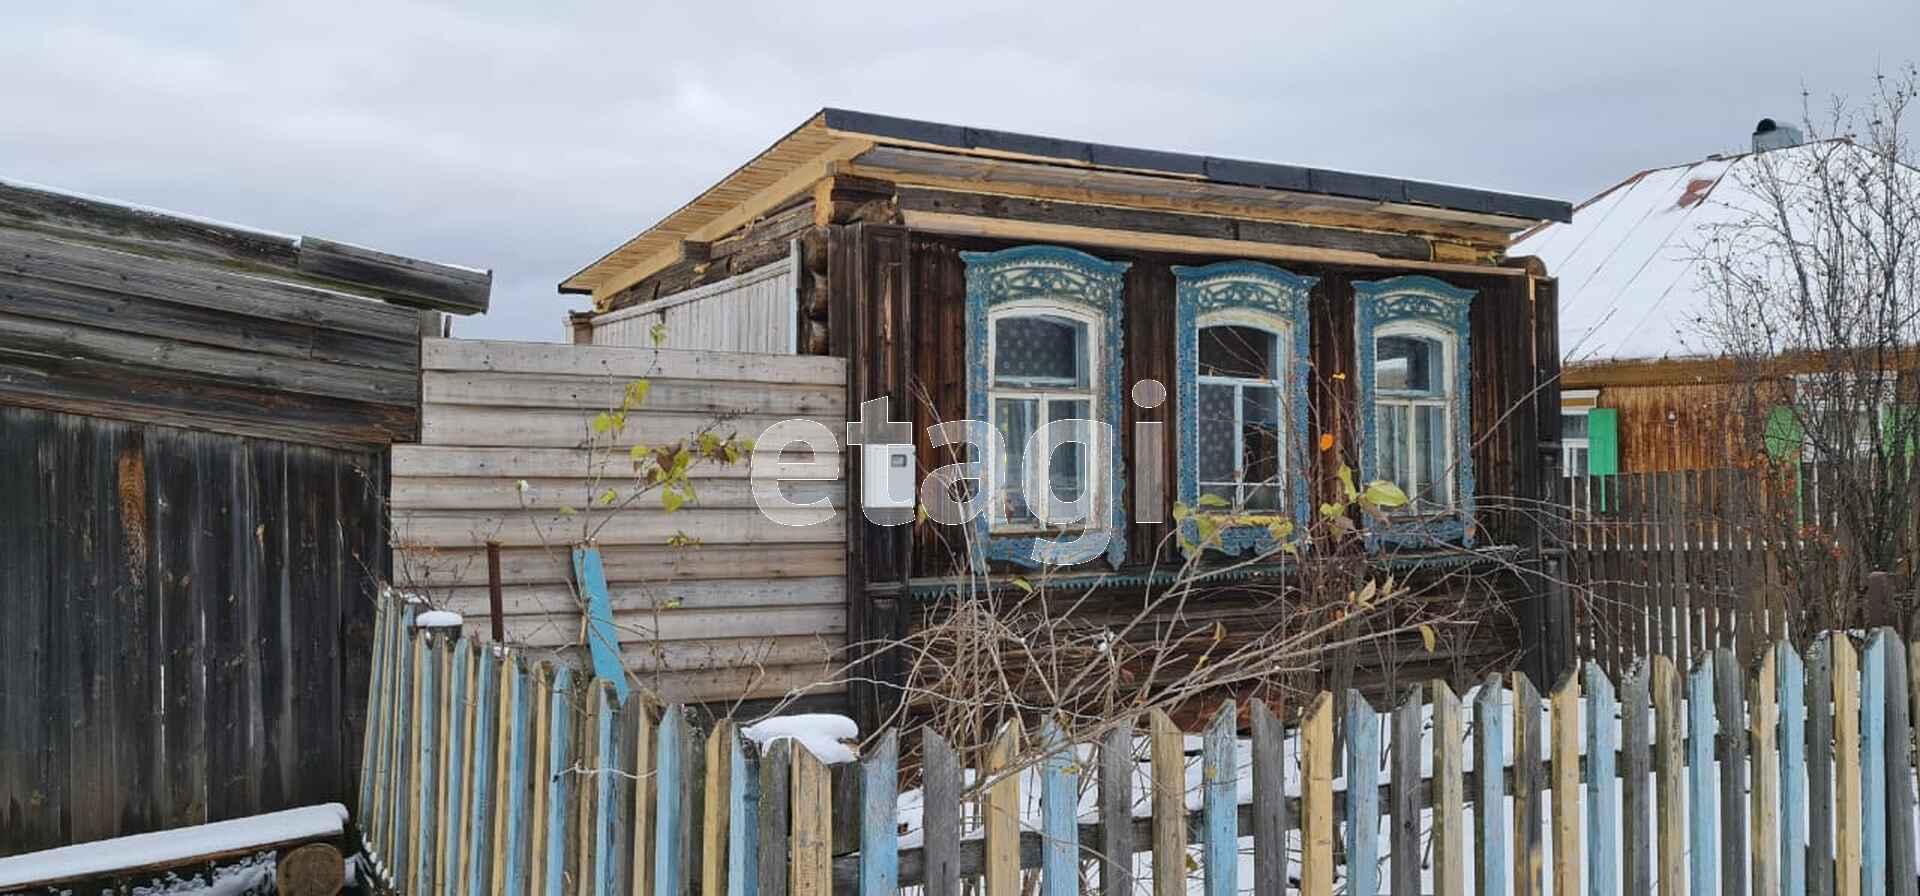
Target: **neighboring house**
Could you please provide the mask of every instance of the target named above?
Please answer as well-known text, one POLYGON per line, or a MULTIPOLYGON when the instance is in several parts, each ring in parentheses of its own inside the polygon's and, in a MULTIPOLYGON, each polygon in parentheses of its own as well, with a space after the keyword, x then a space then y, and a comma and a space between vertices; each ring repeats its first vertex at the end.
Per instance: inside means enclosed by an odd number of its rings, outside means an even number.
MULTIPOLYGON (((1118 441, 1112 478, 1093 478, 1087 452, 1061 452, 1051 483, 1056 499, 1090 501, 1094 528, 1109 536, 1096 551, 1055 553, 1054 582, 1097 591, 1082 612, 1117 613, 1180 565, 1168 525, 1175 502, 1195 507, 1206 494, 1236 506, 1304 519, 1331 490, 1340 464, 1402 485, 1420 512, 1375 525, 1372 536, 1409 567, 1474 563, 1464 546, 1525 563, 1536 543, 1530 515, 1512 511, 1544 496, 1540 447, 1554 439, 1558 359, 1551 351, 1554 286, 1538 266, 1504 262, 1512 236, 1542 223, 1570 221, 1567 202, 1392 178, 1096 144, 824 109, 698 197, 566 280, 561 292, 592 295, 595 311, 573 317, 576 342, 793 351, 849 358, 848 407, 885 398, 893 420, 912 420, 912 456, 920 475, 954 460, 927 432, 937 421, 986 420, 1016 446, 1042 422, 1082 416, 1111 425, 1118 441), (1140 436, 1159 423, 1167 444, 1140 436)), ((1034 572, 1034 545, 1063 533, 1041 524, 1016 474, 991 499, 994 517, 955 527, 915 518, 909 498, 895 527, 862 520, 848 529, 849 642, 889 635, 909 627, 922 608, 979 574, 999 585, 1034 572)), ((1447 579, 1472 599, 1518 598, 1519 612, 1489 613, 1481 628, 1404 668, 1404 678, 1474 675, 1540 643, 1529 587, 1510 579, 1493 594, 1447 579)), ((1216 580, 1208 613, 1255 612, 1238 587, 1283 573, 1286 564, 1263 561, 1216 580)), ((1274 546, 1265 529, 1230 533, 1225 550, 1243 559, 1274 546)), ((848 479, 853 507, 881 503, 862 483, 862 451, 852 451, 848 479)))
POLYGON ((1756 383, 1756 373, 1733 361, 1712 334, 1716 300, 1703 279, 1702 253, 1717 229, 1769 207, 1753 189, 1762 153, 1805 154, 1830 144, 1801 142, 1798 131, 1763 120, 1753 136, 1753 150, 1639 172, 1575 208, 1571 221, 1545 224, 1520 237, 1511 252, 1538 257, 1559 281, 1563 365, 1561 463, 1564 476, 1721 469, 1740 465, 1760 443, 1780 457, 1798 454, 1797 414, 1782 405, 1800 395, 1801 413, 1820 413, 1803 391, 1825 366, 1818 357, 1777 358, 1776 375, 1756 383), (1764 427, 1766 438, 1756 439, 1755 427, 1764 427))

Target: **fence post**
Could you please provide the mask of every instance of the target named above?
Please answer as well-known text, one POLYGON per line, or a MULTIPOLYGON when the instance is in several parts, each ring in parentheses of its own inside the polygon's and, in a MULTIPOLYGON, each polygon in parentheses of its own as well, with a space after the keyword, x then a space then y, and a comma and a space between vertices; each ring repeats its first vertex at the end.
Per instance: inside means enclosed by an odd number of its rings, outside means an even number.
MULTIPOLYGON (((925 862, 925 896, 961 896, 960 853, 962 811, 960 799, 962 777, 956 756, 947 741, 929 728, 922 731, 923 792, 924 799, 922 824, 925 862)), ((1107 786, 1106 758, 1103 752, 1102 788, 1107 786)), ((1109 803, 1104 788, 1101 796, 1103 811, 1109 803)), ((1130 823, 1131 800, 1124 802, 1130 823)), ((1128 731, 1116 729, 1124 741, 1128 731)), ((1130 781, 1132 769, 1130 764, 1125 770, 1130 781)), ((1131 868, 1130 850, 1125 863, 1131 868)))
MULTIPOLYGON (((1152 791, 1153 881, 1153 896, 1186 896, 1185 876, 1186 844, 1184 789, 1185 785, 1185 756, 1180 732, 1162 710, 1154 709, 1149 714, 1149 727, 1152 791)), ((988 896, 1002 896, 991 892, 988 896)))
MULTIPOLYGON (((1282 722, 1264 701, 1256 699, 1249 705, 1252 737, 1254 888, 1256 893, 1284 893, 1287 883, 1289 856, 1286 844, 1287 804, 1285 785, 1285 730, 1282 722)), ((1110 891, 1106 896, 1132 896, 1110 891)))
POLYGON ((1890 629, 1878 628, 1870 633, 1861 664, 1861 779, 1862 893, 1866 896, 1887 896, 1887 807, 1888 783, 1886 713, 1888 701, 1888 656, 1893 637, 1890 629))
MULTIPOLYGON (((1302 728, 1304 779, 1302 802, 1302 853, 1301 896, 1331 896, 1333 877, 1333 850, 1334 830, 1332 790, 1333 766, 1333 699, 1331 693, 1321 690, 1310 704, 1302 728)), ((1180 896, 1176 892, 1157 896, 1180 896)))
POLYGON ((715 723, 704 743, 703 779, 698 784, 703 792, 701 807, 701 873, 700 890, 703 896, 725 896, 728 892, 729 849, 731 843, 728 832, 732 784, 730 772, 734 726, 731 721, 723 719, 715 723))
POLYGON ((572 745, 574 714, 571 701, 572 669, 562 666, 555 672, 549 696, 550 705, 548 710, 550 743, 545 784, 547 791, 547 853, 544 892, 549 896, 564 896, 568 867, 568 808, 574 786, 572 745))
POLYGON ((686 870, 684 863, 688 822, 685 816, 685 789, 683 780, 687 732, 686 709, 676 704, 666 707, 658 726, 654 755, 657 798, 652 896, 680 896, 685 887, 686 870))
POLYGON ((1741 797, 1748 785, 1747 767, 1748 755, 1745 720, 1747 712, 1743 690, 1744 672, 1733 650, 1722 645, 1713 650, 1716 687, 1716 715, 1718 722, 1719 783, 1720 787, 1722 886, 1723 896, 1747 896, 1747 876, 1740 871, 1750 862, 1740 836, 1750 828, 1746 817, 1747 800, 1741 797))
POLYGON ((793 778, 790 852, 792 873, 789 891, 792 896, 832 896, 832 783, 829 769, 806 746, 796 743, 791 754, 793 778))
POLYGON ((1550 695, 1553 852, 1553 896, 1579 896, 1584 883, 1581 872, 1579 835, 1580 819, 1579 791, 1580 787, 1579 681, 1575 670, 1568 670, 1550 695))
POLYGON ((736 730, 731 732, 729 769, 731 782, 728 825, 729 843, 728 896, 758 896, 760 865, 758 851, 760 842, 758 829, 761 803, 761 783, 757 748, 736 730))
MULTIPOLYGON (((1833 766, 1823 755, 1818 758, 1810 750, 1805 767, 1807 772, 1808 840, 1802 863, 1807 869, 1807 896, 1836 896, 1836 864, 1831 861, 1815 861, 1814 857, 1834 856, 1834 813, 1836 793, 1833 766)), ((1832 743, 1835 732, 1833 657, 1836 643, 1845 640, 1845 635, 1821 634, 1810 649, 1805 662, 1805 703, 1808 721, 1804 734, 1806 744, 1824 753, 1826 745, 1832 743)))
POLYGON ((1463 784, 1463 731, 1460 700, 1445 680, 1436 679, 1432 682, 1433 736, 1433 793, 1435 834, 1434 853, 1435 857, 1434 882, 1436 896, 1465 896, 1465 871, 1464 838, 1466 823, 1463 784))
POLYGON ((1748 860, 1752 869, 1753 896, 1773 896, 1779 892, 1779 852, 1768 848, 1779 836, 1780 803, 1779 799, 1780 769, 1776 738, 1780 722, 1776 696, 1776 657, 1772 651, 1763 652, 1751 686, 1748 735, 1751 748, 1751 845, 1748 860))
POLYGON ((500 657, 490 645, 476 645, 477 689, 473 722, 472 779, 474 783, 471 815, 467 831, 467 848, 462 870, 463 889, 468 896, 481 896, 488 892, 487 884, 496 842, 499 793, 496 780, 498 745, 502 738, 499 722, 500 704, 500 657))
POLYGON ((1833 718, 1836 796, 1834 814, 1836 827, 1834 896, 1862 896, 1863 828, 1865 808, 1862 803, 1861 720, 1860 680, 1858 656, 1850 638, 1843 633, 1834 633, 1830 640, 1833 686, 1833 718))
MULTIPOLYGON (((999 776, 998 782, 988 786, 982 799, 981 814, 985 831, 985 878, 987 896, 1020 896, 1019 823, 1020 807, 1020 773, 1011 769, 1020 752, 1023 738, 1023 726, 1017 717, 1004 723, 991 745, 979 774, 980 784, 999 776)), ((807 896, 796 891, 795 896, 807 896)))
POLYGON ((1684 752, 1685 726, 1680 676, 1672 657, 1656 654, 1651 661, 1651 686, 1655 720, 1655 761, 1656 783, 1658 893, 1683 893, 1685 871, 1683 845, 1686 839, 1685 789, 1688 778, 1684 752))
POLYGON ((1616 772, 1615 690, 1605 671, 1589 661, 1585 666, 1586 706, 1585 716, 1587 769, 1586 794, 1588 853, 1588 896, 1619 896, 1619 883, 1613 857, 1618 854, 1619 814, 1613 795, 1619 783, 1616 772))
MULTIPOLYGON (((1360 692, 1350 689, 1346 693, 1346 815, 1348 887, 1352 893, 1378 893, 1379 817, 1379 732, 1378 715, 1360 692)), ((1211 849, 1208 854, 1209 866, 1216 858, 1211 849)), ((1229 852, 1222 850, 1222 861, 1228 861, 1229 852)), ((1209 896, 1223 896, 1209 888, 1209 896)))
POLYGON ((1424 700, 1421 687, 1414 685, 1407 688, 1392 714, 1390 745, 1393 765, 1390 786, 1392 825, 1390 837, 1391 872, 1390 891, 1393 896, 1423 896, 1422 879, 1423 867, 1421 782, 1423 777, 1421 751, 1424 700))
POLYGON ((898 734, 890 728, 882 736, 871 753, 862 763, 862 811, 860 835, 860 896, 892 896, 898 884, 897 784, 898 778, 898 734))
POLYGON ((1713 662, 1711 654, 1703 654, 1689 676, 1687 699, 1689 729, 1687 737, 1689 797, 1686 807, 1691 819, 1690 864, 1689 893, 1709 896, 1717 890, 1715 858, 1719 846, 1715 805, 1714 756, 1715 728, 1713 662))
MULTIPOLYGON (((1237 745, 1237 707, 1228 699, 1219 709, 1206 730, 1203 745, 1202 782, 1205 831, 1204 858, 1204 887, 1208 896, 1236 896, 1238 890, 1237 745)), ((1075 896, 1078 887, 1068 886, 1060 889, 1049 888, 1049 896, 1075 896)))
MULTIPOLYGON (((1486 677, 1473 701, 1476 781, 1475 812, 1475 876, 1477 896, 1507 896, 1506 826, 1504 822, 1506 794, 1504 775, 1505 761, 1504 687, 1498 674, 1486 677)), ((1395 862, 1396 878, 1403 863, 1410 878, 1406 890, 1396 887, 1394 896, 1418 893, 1418 796, 1410 794, 1407 807, 1414 850, 1403 860, 1396 844, 1395 862)), ((1419 736, 1418 691, 1414 691, 1409 733, 1400 734, 1400 713, 1396 713, 1396 744, 1403 735, 1416 744, 1419 736)), ((1416 780, 1420 774, 1416 755, 1408 772, 1416 780)), ((1395 767, 1396 786, 1402 772, 1400 766, 1395 767)), ((1396 812, 1401 804, 1396 799, 1396 812)))
POLYGON ((1807 896, 1806 819, 1798 808, 1806 804, 1806 750, 1805 669, 1798 654, 1789 642, 1783 639, 1775 643, 1771 652, 1774 659, 1773 676, 1778 695, 1780 848, 1777 858, 1781 876, 1781 896, 1807 896))
POLYGON ((1514 896, 1540 896, 1544 888, 1541 826, 1543 821, 1540 783, 1542 738, 1540 714, 1540 698, 1531 678, 1527 674, 1515 672, 1510 676, 1514 716, 1514 835, 1513 874, 1514 896))
POLYGON ((1627 896, 1645 896, 1654 892, 1653 855, 1650 821, 1653 809, 1651 797, 1652 756, 1650 743, 1653 728, 1649 714, 1649 662, 1643 658, 1629 668, 1620 688, 1622 757, 1625 768, 1622 797, 1623 885, 1627 896))

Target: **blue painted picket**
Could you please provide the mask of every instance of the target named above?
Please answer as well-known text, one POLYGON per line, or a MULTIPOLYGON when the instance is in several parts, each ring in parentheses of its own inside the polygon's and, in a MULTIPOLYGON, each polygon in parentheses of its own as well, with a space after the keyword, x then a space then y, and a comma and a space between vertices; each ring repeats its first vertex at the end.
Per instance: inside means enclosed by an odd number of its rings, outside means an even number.
POLYGON ((1588 762, 1586 793, 1588 849, 1588 896, 1619 896, 1618 864, 1610 858, 1619 854, 1619 809, 1614 796, 1618 788, 1616 772, 1616 705, 1614 685, 1599 665, 1589 662, 1585 668, 1584 692, 1586 701, 1586 755, 1588 762))
MULTIPOLYGON (((688 770, 695 744, 704 743, 687 708, 667 706, 656 726, 636 724, 645 701, 620 702, 612 682, 560 664, 545 690, 516 655, 413 631, 411 606, 380 607, 369 721, 361 794, 369 815, 365 848, 402 892, 568 896, 834 896, 888 896, 922 884, 931 864, 977 878, 989 861, 1028 873, 1016 886, 1042 896, 1073 896, 1104 879, 1080 844, 1121 844, 1123 861, 1175 872, 1138 876, 1169 896, 1238 896, 1243 831, 1284 831, 1285 837, 1255 838, 1254 873, 1268 883, 1296 867, 1283 847, 1302 831, 1342 843, 1341 868, 1267 886, 1308 896, 1381 893, 1383 835, 1417 859, 1430 849, 1435 893, 1462 891, 1460 831, 1471 811, 1476 896, 1540 896, 1517 880, 1557 858, 1529 852, 1505 817, 1512 786, 1566 786, 1565 770, 1580 766, 1574 827, 1581 866, 1561 865, 1555 881, 1586 896, 1648 896, 1651 824, 1624 824, 1618 803, 1626 796, 1615 753, 1645 771, 1649 753, 1619 740, 1623 717, 1640 737, 1653 728, 1639 677, 1620 686, 1635 702, 1623 712, 1613 683, 1598 665, 1582 667, 1578 738, 1552 738, 1554 776, 1523 776, 1507 760, 1508 748, 1537 744, 1538 723, 1507 717, 1508 688, 1493 677, 1473 696, 1470 734, 1447 687, 1419 688, 1385 744, 1381 714, 1359 693, 1344 694, 1344 740, 1302 736, 1286 717, 1243 734, 1237 704, 1222 704, 1199 731, 1199 773, 1178 795, 1131 784, 1147 740, 1133 719, 1119 719, 1085 736, 1100 741, 1103 797, 1082 811, 1083 757, 1096 753, 1043 715, 1032 747, 1009 756, 1020 791, 1037 781, 1038 798, 1019 803, 1021 837, 963 841, 960 763, 942 758, 955 786, 927 799, 926 818, 943 818, 939 843, 902 842, 926 832, 902 825, 900 782, 918 779, 891 729, 865 739, 854 773, 829 776, 858 786, 858 800, 844 803, 813 765, 803 775, 778 761, 763 771, 758 746, 736 735, 707 760, 729 777, 720 806, 701 806, 706 783, 688 770), (1309 769, 1300 789, 1288 794, 1279 775, 1254 775, 1242 797, 1242 754, 1264 765, 1309 769), (1440 828, 1404 830, 1400 818, 1420 819, 1437 801, 1459 807, 1440 828), (1155 804, 1200 809, 1170 825, 1132 815, 1155 804), (689 831, 724 812, 726 836, 695 841, 689 831), (1383 831, 1382 793, 1392 789, 1395 825, 1383 831), (1418 727, 1423 701, 1438 701, 1434 726, 1418 727), (699 879, 706 868, 725 868, 724 888, 699 879), (850 825, 828 824, 840 807, 858 807, 850 825), (1343 788, 1329 789, 1337 759, 1345 769, 1343 788), (536 699, 546 741, 534 744, 536 699), (1457 775, 1464 765, 1473 771, 1464 795, 1457 775), (1427 755, 1440 775, 1420 770, 1427 755)), ((1664 751, 1669 722, 1685 729, 1679 769, 1685 800, 1634 798, 1660 816, 1660 874, 1682 873, 1686 892, 1708 896, 1809 896, 1809 849, 1829 848, 1808 823, 1839 820, 1836 805, 1858 793, 1858 815, 1845 815, 1843 845, 1858 833, 1859 896, 1902 896, 1891 877, 1912 865, 1913 799, 1907 715, 1889 712, 1912 657, 1888 630, 1870 632, 1858 662, 1836 662, 1814 680, 1790 644, 1771 646, 1772 675, 1728 682, 1729 671, 1748 666, 1729 652, 1701 658, 1685 679, 1684 705, 1655 700, 1664 751), (1833 736, 1849 744, 1858 720, 1858 763, 1809 742, 1810 696, 1853 713, 1833 736), (1725 793, 1716 750, 1737 750, 1777 712, 1776 727, 1731 759, 1735 766, 1778 777, 1777 786, 1725 793), (1728 837, 1741 839, 1731 855, 1779 857, 1751 874, 1722 852, 1728 837), (1820 787, 1809 786, 1815 762, 1830 769, 1820 787)), ((1403 865, 1396 850, 1392 892, 1421 894, 1423 868, 1403 865)), ((1844 855, 1824 864, 1853 871, 1844 855)))
POLYGON ((1807 842, 1807 823, 1802 808, 1805 804, 1807 790, 1806 777, 1807 749, 1806 744, 1805 669, 1800 655, 1788 642, 1774 645, 1776 685, 1778 695, 1780 776, 1780 859, 1782 896, 1807 896, 1805 853, 1807 842))
POLYGON ((888 731, 863 764, 862 785, 862 821, 860 871, 860 893, 864 896, 893 893, 898 887, 898 833, 894 820, 897 813, 898 755, 898 732, 888 731))
POLYGON ((1893 635, 1890 630, 1882 629, 1872 634, 1862 655, 1860 700, 1861 726, 1862 868, 1862 896, 1887 896, 1887 798, 1886 717, 1888 682, 1887 660, 1893 635))
MULTIPOLYGON (((730 775, 729 838, 728 896, 754 896, 759 893, 759 813, 761 797, 761 786, 757 756, 750 752, 749 742, 735 731, 730 744, 730 775)), ((897 783, 887 783, 889 794, 897 783)), ((897 742, 892 748, 897 755, 897 742)))
MULTIPOLYGON (((1206 731, 1203 741, 1202 772, 1205 874, 1204 885, 1207 896, 1236 896, 1238 889, 1238 813, 1237 709, 1230 701, 1219 709, 1206 731)), ((1075 891, 1061 890, 1068 896, 1075 891)))
MULTIPOLYGON (((1379 888, 1380 817, 1381 813, 1378 791, 1380 780, 1380 731, 1379 714, 1359 692, 1349 692, 1346 718, 1347 746, 1345 763, 1348 779, 1348 793, 1346 821, 1349 850, 1349 890, 1355 893, 1377 893, 1379 888)), ((1223 852, 1223 863, 1231 866, 1234 846, 1230 841, 1223 852)), ((1210 888, 1207 896, 1233 896, 1232 888, 1216 892, 1210 888)))
POLYGON ((1715 711, 1715 685, 1712 659, 1704 655, 1689 675, 1687 688, 1688 732, 1687 748, 1689 813, 1689 892, 1693 894, 1713 894, 1717 889, 1716 858, 1718 849, 1716 783, 1713 749, 1717 731, 1715 711))

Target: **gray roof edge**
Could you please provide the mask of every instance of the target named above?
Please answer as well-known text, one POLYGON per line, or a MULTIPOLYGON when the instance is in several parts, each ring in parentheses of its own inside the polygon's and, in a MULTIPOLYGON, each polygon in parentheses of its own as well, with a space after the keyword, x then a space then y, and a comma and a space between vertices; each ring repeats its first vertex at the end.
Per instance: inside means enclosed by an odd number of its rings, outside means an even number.
POLYGON ((820 111, 830 129, 955 148, 997 150, 1082 163, 1199 176, 1211 182, 1341 196, 1386 202, 1423 205, 1468 212, 1564 223, 1572 221, 1572 203, 1561 200, 1375 175, 1091 143, 1018 133, 952 125, 829 107, 820 111))

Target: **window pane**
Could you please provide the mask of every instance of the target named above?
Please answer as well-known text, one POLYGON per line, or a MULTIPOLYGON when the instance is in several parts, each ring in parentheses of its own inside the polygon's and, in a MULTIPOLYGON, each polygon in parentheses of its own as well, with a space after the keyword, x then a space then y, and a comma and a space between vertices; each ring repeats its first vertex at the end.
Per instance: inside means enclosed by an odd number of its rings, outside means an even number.
MULTIPOLYGON (((1091 438, 1089 428, 1083 424, 1067 430, 1055 441, 1048 471, 1053 495, 1057 502, 1074 502, 1081 498, 1087 479, 1086 446, 1078 441, 1067 441, 1068 437, 1082 439, 1091 438)), ((1079 399, 1067 400, 1054 399, 1047 402, 1048 422, 1068 420, 1090 421, 1089 401, 1079 399)))
POLYGON ((1419 464, 1418 473, 1421 491, 1418 497, 1422 503, 1434 506, 1446 506, 1451 504, 1451 478, 1447 471, 1446 412, 1444 407, 1430 406, 1415 407, 1414 451, 1419 464))
POLYGON ((1588 466, 1589 448, 1584 446, 1568 446, 1563 449, 1563 472, 1566 477, 1583 477, 1588 475, 1588 466))
POLYGON ((1231 386, 1200 384, 1198 392, 1198 477, 1200 481, 1229 482, 1237 480, 1238 450, 1235 440, 1235 388, 1231 386))
POLYGON ((1410 495, 1413 491, 1408 474, 1413 468, 1408 456, 1407 436, 1409 407, 1401 404, 1380 404, 1378 408, 1377 431, 1377 462, 1379 466, 1378 477, 1399 486, 1410 495))
POLYGON ((1376 389, 1409 392, 1438 393, 1444 391, 1445 382, 1444 372, 1441 368, 1444 352, 1440 342, 1433 339, 1403 335, 1391 335, 1377 338, 1376 368, 1376 389))
POLYGON ((1243 326, 1211 326, 1200 329, 1198 339, 1198 367, 1200 375, 1260 379, 1275 379, 1278 373, 1277 336, 1269 331, 1243 326))
POLYGON ((1023 460, 1025 446, 1034 428, 1038 402, 1034 399, 1017 399, 1001 398, 995 400, 993 408, 993 424, 1005 441, 1005 485, 1001 495, 999 509, 1005 519, 1016 521, 1031 519, 1022 487, 1024 473, 1023 460))
POLYGON ((1243 467, 1245 473, 1243 481, 1251 483, 1278 482, 1282 466, 1278 390, 1272 387, 1249 387, 1242 387, 1243 467))
POLYGON ((1588 438, 1588 415, 1582 411, 1581 413, 1563 413, 1562 418, 1562 424, 1561 439, 1583 439, 1588 438))
POLYGON ((1087 326, 1082 322, 1058 316, 1033 314, 998 318, 995 322, 994 369, 995 385, 1010 386, 1075 388, 1088 386, 1087 326))
POLYGON ((1245 489, 1245 498, 1244 509, 1251 511, 1271 512, 1280 510, 1281 488, 1276 486, 1258 486, 1245 489))

